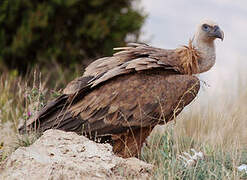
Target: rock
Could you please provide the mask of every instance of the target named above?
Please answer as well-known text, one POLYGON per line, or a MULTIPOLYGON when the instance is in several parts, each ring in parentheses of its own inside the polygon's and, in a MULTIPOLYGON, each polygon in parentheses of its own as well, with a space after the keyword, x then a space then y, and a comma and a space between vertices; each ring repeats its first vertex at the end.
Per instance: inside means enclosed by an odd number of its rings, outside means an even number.
POLYGON ((112 151, 112 147, 108 144, 102 144, 96 143, 83 136, 80 136, 74 133, 57 130, 48 130, 33 144, 28 147, 21 147, 11 154, 3 164, 0 169, 0 179, 16 180, 25 179, 34 179, 45 180, 51 179, 55 180, 62 179, 124 179, 128 178, 133 179, 149 179, 151 175, 152 165, 146 163, 138 159, 134 158, 125 159, 115 156, 112 151))

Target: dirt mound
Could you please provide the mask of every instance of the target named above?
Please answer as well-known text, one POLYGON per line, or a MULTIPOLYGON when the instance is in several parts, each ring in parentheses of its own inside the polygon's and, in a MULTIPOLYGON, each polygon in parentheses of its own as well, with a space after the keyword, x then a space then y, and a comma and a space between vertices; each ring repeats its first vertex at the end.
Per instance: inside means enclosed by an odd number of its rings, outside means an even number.
POLYGON ((48 130, 33 144, 28 147, 20 147, 5 161, 0 170, 0 179, 68 179, 124 179, 128 178, 135 179, 146 179, 150 178, 150 174, 153 166, 135 158, 124 159, 116 156, 112 153, 112 147, 108 144, 99 144, 94 142, 83 136, 80 136, 74 133, 57 130, 48 130))

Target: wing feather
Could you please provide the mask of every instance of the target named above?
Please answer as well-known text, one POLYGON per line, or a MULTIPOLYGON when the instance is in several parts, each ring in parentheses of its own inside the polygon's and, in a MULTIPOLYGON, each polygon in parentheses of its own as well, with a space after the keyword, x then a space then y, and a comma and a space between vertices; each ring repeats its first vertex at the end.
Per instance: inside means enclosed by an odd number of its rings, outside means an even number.
POLYGON ((161 71, 159 73, 155 72, 148 74, 143 73, 129 74, 117 77, 113 80, 103 85, 84 97, 84 99, 71 107, 69 111, 76 116, 80 115, 80 118, 84 120, 84 131, 89 132, 97 133, 98 135, 109 134, 116 132, 120 133, 128 128, 145 127, 157 124, 157 122, 164 123, 164 118, 167 122, 173 118, 174 113, 178 113, 188 104, 194 99, 200 87, 198 79, 194 76, 173 74, 167 72, 161 71), (194 93, 189 92, 185 97, 184 95, 187 90, 193 86, 194 93), (179 107, 179 111, 176 111, 175 107, 179 107))
POLYGON ((101 58, 95 61, 88 66, 85 71, 82 77, 78 78, 70 83, 65 89, 64 94, 74 94, 79 91, 85 86, 89 86, 92 88, 97 86, 97 85, 113 78, 120 75, 131 73, 131 72, 147 70, 157 68, 161 68, 175 71, 179 73, 183 73, 183 67, 180 61, 181 51, 175 50, 169 50, 152 47, 145 44, 132 43, 125 47, 115 48, 121 51, 115 53, 112 57, 107 57, 101 58), (80 80, 87 77, 90 77, 87 83, 80 80))

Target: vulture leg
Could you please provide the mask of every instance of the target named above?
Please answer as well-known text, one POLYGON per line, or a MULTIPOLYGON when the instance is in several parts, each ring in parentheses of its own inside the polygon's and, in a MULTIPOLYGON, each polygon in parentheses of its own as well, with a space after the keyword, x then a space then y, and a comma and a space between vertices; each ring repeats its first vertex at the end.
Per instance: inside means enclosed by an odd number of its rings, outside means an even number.
POLYGON ((141 128, 133 130, 129 129, 126 133, 120 135, 116 135, 111 138, 114 140, 113 147, 113 152, 117 155, 124 158, 135 157, 139 157, 141 153, 141 149, 144 142, 151 132, 153 128, 154 127, 145 127, 141 128))

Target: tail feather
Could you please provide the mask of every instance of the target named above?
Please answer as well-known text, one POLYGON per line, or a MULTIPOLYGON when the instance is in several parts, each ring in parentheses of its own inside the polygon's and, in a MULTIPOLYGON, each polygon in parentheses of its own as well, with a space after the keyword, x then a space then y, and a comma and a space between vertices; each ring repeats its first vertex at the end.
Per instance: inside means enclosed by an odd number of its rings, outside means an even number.
POLYGON ((68 101, 69 96, 67 95, 62 95, 50 102, 34 117, 30 119, 22 126, 18 129, 21 134, 32 131, 44 132, 45 130, 52 129, 58 129, 66 131, 73 131, 78 133, 82 133, 81 132, 83 121, 79 116, 74 117, 68 110, 68 109, 70 105, 68 101))

